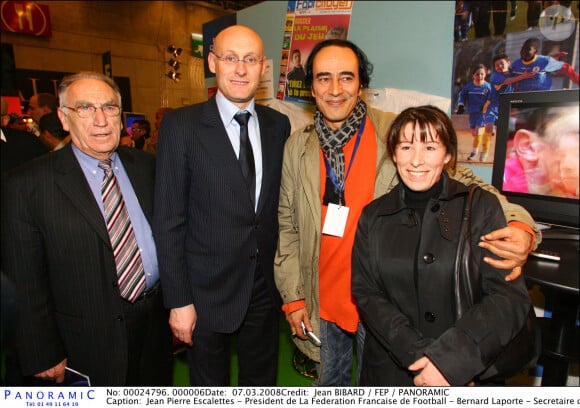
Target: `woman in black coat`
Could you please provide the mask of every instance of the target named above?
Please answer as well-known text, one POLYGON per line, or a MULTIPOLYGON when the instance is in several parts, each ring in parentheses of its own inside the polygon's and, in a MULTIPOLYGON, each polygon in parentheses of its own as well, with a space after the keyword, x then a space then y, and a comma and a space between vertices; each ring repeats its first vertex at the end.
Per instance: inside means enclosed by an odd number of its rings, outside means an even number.
POLYGON ((364 385, 385 386, 438 386, 478 384, 479 377, 523 326, 530 308, 530 300, 522 277, 508 283, 504 279, 507 272, 493 267, 482 260, 493 255, 477 245, 481 235, 507 225, 497 197, 483 190, 472 203, 471 234, 471 249, 474 262, 480 269, 482 297, 457 320, 454 296, 454 263, 458 246, 464 201, 469 191, 468 187, 451 179, 447 173, 454 171, 457 154, 457 138, 451 122, 445 113, 431 105, 404 110, 392 125, 387 142, 388 151, 396 165, 401 183, 389 193, 371 202, 364 210, 359 221, 352 257, 352 291, 367 329, 360 383, 364 385))

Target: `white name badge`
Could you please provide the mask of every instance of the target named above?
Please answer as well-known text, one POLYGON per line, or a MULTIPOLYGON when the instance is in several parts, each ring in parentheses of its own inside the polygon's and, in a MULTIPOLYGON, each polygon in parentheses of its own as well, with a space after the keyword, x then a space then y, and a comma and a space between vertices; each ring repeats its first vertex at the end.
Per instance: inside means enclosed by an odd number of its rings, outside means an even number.
POLYGON ((346 223, 348 216, 349 211, 349 207, 343 206, 339 206, 333 203, 329 203, 327 212, 323 227, 322 233, 339 237, 343 237, 344 232, 346 223))

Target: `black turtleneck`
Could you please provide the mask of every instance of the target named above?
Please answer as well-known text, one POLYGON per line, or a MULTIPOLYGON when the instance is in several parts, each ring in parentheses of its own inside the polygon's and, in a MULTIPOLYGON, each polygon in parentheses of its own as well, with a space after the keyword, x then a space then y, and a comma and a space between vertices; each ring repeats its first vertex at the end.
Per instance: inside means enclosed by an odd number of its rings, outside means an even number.
POLYGON ((419 215, 420 219, 422 220, 425 210, 428 204, 430 199, 439 196, 442 190, 443 186, 443 177, 441 177, 431 188, 425 191, 416 191, 409 189, 403 182, 403 198, 405 203, 409 208, 413 209, 415 213, 419 215))

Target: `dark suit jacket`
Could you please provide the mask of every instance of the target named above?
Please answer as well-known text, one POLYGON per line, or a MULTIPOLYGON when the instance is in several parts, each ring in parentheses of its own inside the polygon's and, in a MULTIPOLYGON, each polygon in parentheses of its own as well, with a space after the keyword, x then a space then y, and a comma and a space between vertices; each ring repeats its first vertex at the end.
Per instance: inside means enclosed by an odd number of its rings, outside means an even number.
POLYGON ((0 164, 2 173, 35 158, 45 154, 49 151, 42 143, 39 138, 30 133, 8 128, 1 128, 6 138, 6 142, 0 142, 0 164))
POLYGON ((290 132, 290 124, 287 117, 269 108, 259 105, 255 108, 259 119, 262 149, 263 177, 257 212, 253 208, 237 159, 221 119, 214 96, 207 102, 174 110, 165 115, 160 131, 157 156, 157 180, 155 194, 154 234, 158 251, 160 274, 166 308, 176 308, 194 303, 198 316, 197 324, 218 332, 231 333, 240 326, 250 301, 256 267, 259 262, 275 305, 281 303, 273 279, 273 258, 277 242, 278 225, 277 216, 282 158, 284 144, 290 132))
MULTIPOLYGON (((23 375, 32 375, 54 366, 66 357, 69 366, 89 375, 94 385, 123 385, 127 370, 127 336, 123 314, 123 307, 116 281, 116 267, 105 222, 70 144, 63 149, 26 164, 8 176, 2 191, 2 254, 3 270, 15 281, 18 292, 21 324, 17 336, 17 345, 23 375)), ((119 148, 118 152, 147 218, 151 220, 152 212, 154 177, 154 156, 135 149, 119 148)))

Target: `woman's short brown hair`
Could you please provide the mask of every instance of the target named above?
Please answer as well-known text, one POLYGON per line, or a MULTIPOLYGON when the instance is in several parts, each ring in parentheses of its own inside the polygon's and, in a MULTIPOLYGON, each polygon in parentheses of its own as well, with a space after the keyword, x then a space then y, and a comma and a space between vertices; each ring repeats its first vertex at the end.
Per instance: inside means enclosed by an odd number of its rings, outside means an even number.
POLYGON ((445 146, 447 153, 451 154, 451 161, 444 167, 452 173, 455 171, 457 159, 457 136, 452 123, 447 114, 435 106, 428 105, 423 106, 407 108, 398 115, 391 126, 387 136, 387 150, 391 158, 393 158, 396 147, 399 143, 400 135, 404 128, 409 122, 419 126, 420 130, 420 140, 425 143, 430 136, 435 137, 445 146), (434 128, 435 134, 431 135, 430 126, 434 128))

